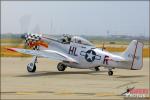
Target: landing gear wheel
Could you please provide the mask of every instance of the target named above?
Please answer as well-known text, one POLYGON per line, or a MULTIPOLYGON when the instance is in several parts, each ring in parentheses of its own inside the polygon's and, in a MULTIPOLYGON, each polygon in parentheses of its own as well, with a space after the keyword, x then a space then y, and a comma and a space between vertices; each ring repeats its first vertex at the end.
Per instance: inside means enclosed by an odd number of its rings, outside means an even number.
POLYGON ((108 71, 108 75, 111 76, 113 75, 113 71, 108 71))
POLYGON ((99 67, 95 67, 95 71, 100 71, 99 67))
POLYGON ((29 72, 35 72, 36 70, 36 65, 33 63, 29 63, 27 66, 28 73, 29 72))
POLYGON ((60 62, 57 66, 58 71, 64 71, 65 70, 67 66, 61 63, 60 62))

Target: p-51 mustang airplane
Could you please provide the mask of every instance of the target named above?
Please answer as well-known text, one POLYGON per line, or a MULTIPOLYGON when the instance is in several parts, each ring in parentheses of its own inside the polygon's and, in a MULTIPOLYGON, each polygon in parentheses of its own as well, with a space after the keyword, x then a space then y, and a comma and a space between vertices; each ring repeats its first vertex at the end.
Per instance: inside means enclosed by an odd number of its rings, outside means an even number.
POLYGON ((113 75, 113 73, 112 69, 116 68, 123 69, 135 70, 139 70, 141 69, 143 65, 142 54, 143 44, 140 42, 136 40, 131 41, 131 42, 125 51, 119 54, 114 54, 106 51, 99 48, 97 48, 91 43, 85 39, 81 38, 82 37, 65 35, 62 38, 58 39, 53 39, 48 37, 43 34, 44 35, 26 33, 21 37, 25 39, 25 44, 33 49, 34 50, 28 49, 12 48, 8 48, 8 50, 19 52, 25 54, 33 55, 33 59, 32 60, 27 66, 28 73, 29 72, 35 72, 36 70, 37 57, 43 57, 48 58, 52 60, 56 60, 61 62, 57 64, 57 69, 60 71, 64 71, 67 67, 85 69, 90 69, 94 68, 97 72, 101 66, 104 67, 108 68, 108 75, 113 75))

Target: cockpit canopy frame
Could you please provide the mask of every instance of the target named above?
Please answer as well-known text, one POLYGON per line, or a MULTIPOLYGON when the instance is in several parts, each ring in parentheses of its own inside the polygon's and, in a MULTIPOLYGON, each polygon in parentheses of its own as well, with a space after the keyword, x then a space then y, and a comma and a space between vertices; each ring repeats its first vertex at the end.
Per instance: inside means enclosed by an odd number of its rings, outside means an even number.
POLYGON ((78 36, 64 35, 63 36, 60 40, 60 41, 65 44, 69 44, 72 43, 70 42, 84 45, 93 46, 94 46, 92 43, 87 40, 83 38, 78 36))

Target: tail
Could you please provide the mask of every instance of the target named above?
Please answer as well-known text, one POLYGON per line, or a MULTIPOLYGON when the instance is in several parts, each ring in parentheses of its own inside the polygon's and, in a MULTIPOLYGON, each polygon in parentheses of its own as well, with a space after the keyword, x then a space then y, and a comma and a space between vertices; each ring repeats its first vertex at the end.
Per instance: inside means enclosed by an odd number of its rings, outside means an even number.
POLYGON ((123 53, 124 54, 122 54, 124 58, 130 60, 131 62, 131 70, 140 70, 143 66, 143 45, 144 47, 143 43, 140 42, 136 40, 132 40, 128 47, 127 48, 123 53))

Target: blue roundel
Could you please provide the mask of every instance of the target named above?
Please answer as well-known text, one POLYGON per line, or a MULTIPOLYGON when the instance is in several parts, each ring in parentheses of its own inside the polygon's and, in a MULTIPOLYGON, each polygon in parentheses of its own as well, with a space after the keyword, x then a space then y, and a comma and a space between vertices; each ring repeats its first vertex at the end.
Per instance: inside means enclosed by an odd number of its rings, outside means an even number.
POLYGON ((85 59, 89 62, 93 62, 95 60, 96 52, 92 50, 88 50, 85 55, 85 59))

